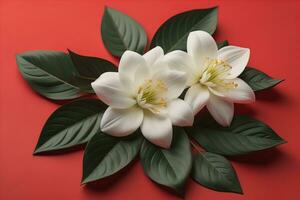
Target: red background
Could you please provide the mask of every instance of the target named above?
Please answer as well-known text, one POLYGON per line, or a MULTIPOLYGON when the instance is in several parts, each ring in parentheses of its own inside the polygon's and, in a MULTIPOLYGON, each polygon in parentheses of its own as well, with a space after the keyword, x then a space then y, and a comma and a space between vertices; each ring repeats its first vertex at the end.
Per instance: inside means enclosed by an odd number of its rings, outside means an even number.
POLYGON ((144 175, 141 165, 137 162, 121 176, 96 189, 80 186, 83 151, 74 151, 66 154, 47 156, 31 156, 42 127, 49 115, 57 108, 58 104, 42 98, 34 92, 22 78, 16 66, 15 55, 24 51, 41 49, 60 50, 64 51, 68 48, 82 54, 98 56, 117 62, 105 49, 100 37, 100 22, 105 4, 128 14, 142 24, 151 39, 159 26, 168 18, 180 12, 192 9, 219 5, 219 24, 216 36, 218 40, 227 39, 233 44, 251 48, 250 64, 264 71, 272 76, 287 79, 275 89, 258 94, 256 103, 249 106, 238 106, 237 112, 246 113, 264 121, 289 142, 274 150, 254 154, 234 160, 233 164, 237 172, 245 194, 241 195, 217 192, 206 189, 190 180, 187 186, 186 199, 226 199, 230 200, 241 199, 261 200, 266 199, 278 200, 285 199, 299 199, 300 182, 300 168, 299 156, 300 152, 299 115, 299 108, 300 89, 299 85, 300 49, 299 29, 300 13, 300 1, 241 1, 183 0, 148 1, 54 0, 0 0, 0 114, 0 200, 26 200, 41 199, 45 200, 62 199, 82 200, 89 199, 100 199, 104 200, 113 199, 180 199, 158 187, 144 175))

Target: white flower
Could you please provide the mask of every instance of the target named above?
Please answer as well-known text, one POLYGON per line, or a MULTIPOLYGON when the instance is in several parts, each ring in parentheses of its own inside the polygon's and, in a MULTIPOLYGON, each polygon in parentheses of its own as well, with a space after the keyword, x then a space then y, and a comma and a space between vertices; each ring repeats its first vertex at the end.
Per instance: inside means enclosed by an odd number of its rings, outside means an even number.
POLYGON ((188 76, 187 84, 189 88, 185 96, 185 101, 189 103, 193 110, 194 114, 198 113, 205 105, 211 114, 220 125, 229 126, 233 118, 234 108, 233 102, 242 103, 252 102, 256 99, 253 90, 241 79, 237 78, 244 70, 248 62, 250 54, 250 49, 233 46, 228 46, 218 50, 217 45, 211 35, 203 31, 196 31, 189 34, 187 42, 187 53, 182 51, 176 50, 165 55, 165 59, 170 67, 171 68, 187 72, 188 76))
POLYGON ((186 81, 187 77, 185 72, 174 70, 170 70, 167 65, 163 60, 164 54, 162 48, 156 47, 142 56, 137 53, 130 51, 126 51, 122 56, 119 64, 119 68, 118 72, 107 72, 101 75, 97 80, 91 84, 98 97, 109 106, 102 117, 101 124, 101 130, 106 133, 116 137, 126 136, 132 133, 140 127, 142 133, 146 139, 159 146, 166 148, 170 147, 172 139, 172 124, 178 126, 192 126, 194 117, 191 107, 184 101, 178 98, 183 91, 186 85, 186 81))

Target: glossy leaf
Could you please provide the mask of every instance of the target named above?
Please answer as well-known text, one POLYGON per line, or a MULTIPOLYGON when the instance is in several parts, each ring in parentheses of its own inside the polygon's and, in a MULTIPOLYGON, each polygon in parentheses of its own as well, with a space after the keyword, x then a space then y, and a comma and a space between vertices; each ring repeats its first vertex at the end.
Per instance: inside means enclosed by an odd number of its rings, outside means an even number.
POLYGON ((98 78, 102 73, 109 72, 115 72, 117 71, 117 67, 112 63, 111 62, 101 58, 86 56, 80 55, 70 50, 68 50, 70 56, 74 65, 78 72, 77 79, 82 88, 83 88, 87 91, 93 91, 91 86, 91 82, 92 82, 98 78))
POLYGON ((202 185, 206 187, 217 191, 230 192, 238 193, 243 194, 238 178, 234 169, 228 160, 223 156, 208 152, 201 152, 195 156, 193 164, 192 177, 195 181, 202 185))
POLYGON ((201 119, 201 123, 197 123, 194 127, 188 128, 186 130, 199 144, 208 151, 211 152, 223 155, 238 155, 245 154, 251 152, 262 150, 274 147, 281 144, 286 142, 280 137, 268 126, 262 122, 247 116, 235 116, 230 126, 228 127, 223 127, 213 120, 210 116, 207 116, 201 119))
POLYGON ((174 190, 179 194, 183 194, 186 180, 189 175, 192 163, 191 151, 188 138, 183 129, 177 128, 173 128, 173 137, 172 144, 170 149, 163 149, 157 146, 156 146, 145 140, 142 146, 141 151, 141 160, 145 173, 154 181, 159 184, 169 187, 174 190))
POLYGON ((263 72, 256 69, 250 67, 246 67, 242 74, 241 73, 240 78, 244 80, 254 91, 258 91, 268 89, 273 87, 283 81, 282 79, 274 79, 269 76, 263 72))
POLYGON ((172 17, 162 24, 154 36, 151 43, 151 48, 154 48, 156 46, 161 46, 166 53, 175 50, 186 50, 187 38, 190 32, 198 30, 202 30, 212 34, 215 32, 217 25, 217 9, 215 6, 214 8, 193 10, 181 13, 176 15, 172 17))
POLYGON ((78 85, 76 85, 74 76, 77 72, 68 54, 62 52, 48 51, 32 51, 24 53, 17 55, 17 63, 21 72, 23 77, 35 91, 44 96, 50 99, 59 100, 72 99, 76 98, 80 96, 80 89, 78 85))
POLYGON ((140 24, 139 24, 133 19, 127 15, 111 8, 106 7, 103 15, 101 29, 102 39, 106 48, 109 50, 112 55, 119 57, 127 50, 131 50, 143 54, 147 44, 147 36, 144 30, 140 24))
POLYGON ((57 109, 48 119, 43 128, 36 147, 34 154, 51 151, 69 148, 78 145, 85 143, 100 129, 100 123, 104 110, 105 112, 106 106, 102 102, 98 100, 78 100, 62 106, 57 109))
POLYGON ((85 151, 83 161, 83 173, 82 182, 83 184, 104 178, 113 174, 119 171, 129 164, 136 156, 139 152, 142 140, 141 134, 138 132, 129 136, 125 137, 113 137, 100 132, 95 134, 88 144, 85 151))

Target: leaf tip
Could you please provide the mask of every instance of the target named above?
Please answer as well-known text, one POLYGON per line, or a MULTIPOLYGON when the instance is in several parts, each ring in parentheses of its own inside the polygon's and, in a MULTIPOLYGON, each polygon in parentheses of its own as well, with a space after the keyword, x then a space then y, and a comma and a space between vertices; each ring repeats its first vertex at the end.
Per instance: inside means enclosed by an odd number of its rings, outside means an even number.
POLYGON ((277 83, 278 84, 286 80, 284 79, 276 79, 277 83))
POLYGON ((179 184, 181 185, 177 185, 173 187, 172 186, 172 191, 178 196, 182 198, 184 198, 185 194, 185 184, 179 184))
POLYGON ((85 185, 90 181, 88 181, 85 179, 83 177, 80 183, 81 186, 85 185))
POLYGON ((212 11, 210 12, 216 12, 214 13, 218 14, 218 11, 219 7, 217 6, 212 7, 207 9, 212 11))
POLYGON ((91 180, 88 175, 87 177, 86 174, 83 172, 80 184, 81 186, 84 185, 85 185, 90 182, 94 181, 95 180, 91 180))
POLYGON ((215 5, 217 6, 214 6, 210 9, 218 10, 219 6, 215 5))
POLYGON ((22 53, 18 53, 15 55, 16 59, 17 62, 21 60, 23 56, 23 54, 22 53))
POLYGON ((232 191, 237 194, 244 195, 244 193, 242 189, 241 187, 240 190, 232 191))
POLYGON ((237 194, 244 195, 244 193, 239 181, 237 181, 236 188, 233 189, 232 192, 237 194))
POLYGON ((286 80, 284 79, 273 79, 274 82, 272 86, 270 87, 272 88, 278 85, 284 81, 286 80))
POLYGON ((281 140, 278 145, 285 144, 289 143, 288 142, 282 138, 281 139, 281 140))
POLYGON ((38 147, 34 149, 36 150, 33 151, 33 155, 36 156, 36 155, 40 155, 43 151, 41 151, 38 147))
POLYGON ((108 12, 112 11, 116 11, 116 10, 110 7, 105 5, 104 9, 105 13, 108 12))
POLYGON ((100 178, 91 178, 93 177, 83 175, 81 181, 80 185, 86 185, 86 184, 102 179, 100 178))

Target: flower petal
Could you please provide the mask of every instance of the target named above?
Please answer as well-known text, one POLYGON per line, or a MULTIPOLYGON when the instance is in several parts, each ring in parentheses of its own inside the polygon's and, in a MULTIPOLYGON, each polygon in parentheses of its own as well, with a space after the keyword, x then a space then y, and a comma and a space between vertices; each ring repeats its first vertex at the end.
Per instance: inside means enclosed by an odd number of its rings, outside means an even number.
POLYGON ((143 120, 143 112, 141 109, 134 107, 127 109, 117 109, 109 107, 104 113, 101 122, 101 131, 113 136, 118 137, 126 136, 134 132, 141 124, 143 120))
POLYGON ((189 34, 187 41, 187 50, 188 54, 192 56, 197 63, 198 67, 203 66, 203 62, 204 62, 206 58, 214 59, 217 58, 217 54, 218 50, 216 42, 210 34, 204 31, 194 31, 189 34))
POLYGON ((218 51, 218 59, 225 61, 232 67, 230 74, 230 75, 226 78, 231 79, 238 77, 244 70, 249 60, 250 54, 250 49, 246 48, 239 47, 233 46, 226 46, 218 51))
POLYGON ((192 126, 193 124, 194 119, 194 115, 192 110, 188 103, 187 103, 181 99, 176 99, 172 101, 171 101, 168 106, 168 113, 173 125, 180 126, 192 126))
POLYGON ((175 50, 165 55, 164 59, 167 63, 170 69, 173 69, 185 72, 187 73, 187 85, 190 86, 195 83, 197 74, 201 75, 200 74, 200 68, 197 69, 197 65, 196 64, 190 55, 183 51, 179 50, 175 50))
POLYGON ((225 97, 224 93, 221 92, 223 91, 219 91, 218 88, 216 88, 208 87, 209 91, 215 95, 221 97, 225 97))
POLYGON ((162 48, 159 46, 158 46, 154 48, 149 51, 143 55, 143 56, 147 63, 150 68, 156 61, 164 56, 164 52, 162 48))
POLYGON ((153 77, 163 82, 166 86, 167 87, 166 98, 171 99, 173 99, 179 97, 181 93, 182 93, 186 86, 186 84, 187 76, 185 72, 183 72, 176 70, 164 69, 166 70, 159 70, 153 77))
POLYGON ((118 72, 119 70, 120 81, 122 82, 123 86, 130 90, 135 89, 136 86, 135 81, 139 82, 141 79, 145 79, 145 78, 149 73, 149 69, 145 60, 141 55, 135 52, 127 50, 122 56, 119 65, 119 67, 118 72), (135 79, 137 78, 138 80, 135 79))
POLYGON ((99 98, 105 103, 115 108, 126 108, 130 107, 136 103, 136 101, 132 98, 131 98, 122 85, 119 79, 119 77, 118 73, 114 72, 106 72, 101 75, 98 79, 91 83, 93 89, 99 98))
POLYGON ((156 115, 150 112, 145 112, 144 115, 144 119, 142 123, 141 128, 142 133, 147 140, 154 144, 164 148, 168 148, 171 146, 173 130, 172 129, 172 124, 170 119, 166 117, 163 117, 159 115, 156 115))
POLYGON ((185 96, 185 99, 184 99, 191 107, 193 111, 194 115, 198 113, 206 104, 210 96, 209 92, 207 88, 200 85, 200 84, 196 84, 189 88, 185 96))
POLYGON ((255 96, 254 92, 250 86, 242 80, 238 78, 236 78, 235 80, 234 78, 234 83, 238 84, 237 85, 237 87, 231 90, 229 90, 224 93, 223 93, 225 97, 231 101, 239 103, 245 103, 254 102, 255 100, 255 96))
POLYGON ((207 104, 207 108, 213 117, 217 122, 223 126, 229 126, 231 123, 233 117, 234 111, 234 107, 233 103, 212 94, 211 93, 209 100, 207 104))

